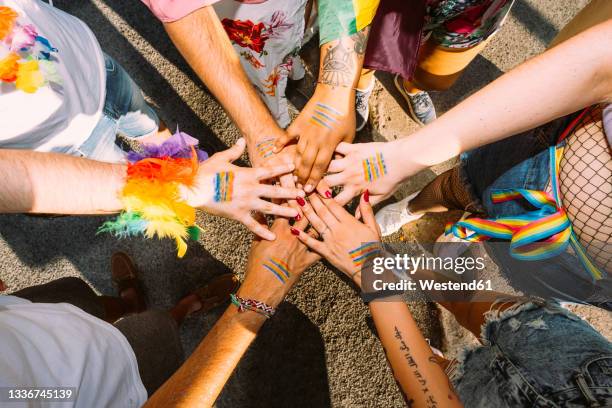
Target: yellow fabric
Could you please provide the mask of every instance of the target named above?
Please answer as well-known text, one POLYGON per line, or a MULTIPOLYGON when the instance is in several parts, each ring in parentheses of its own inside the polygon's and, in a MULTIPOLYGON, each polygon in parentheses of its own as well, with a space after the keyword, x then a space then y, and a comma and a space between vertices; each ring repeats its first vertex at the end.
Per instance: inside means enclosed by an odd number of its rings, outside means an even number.
POLYGON ((418 68, 430 74, 438 76, 445 76, 457 74, 464 70, 469 64, 486 46, 489 40, 486 40, 473 47, 465 49, 452 49, 433 44, 424 44, 423 49, 420 55, 419 60, 418 68))
POLYGON ((371 24, 373 20, 380 2, 380 0, 353 0, 353 6, 355 11, 356 23, 356 27, 357 31, 360 31, 371 24))

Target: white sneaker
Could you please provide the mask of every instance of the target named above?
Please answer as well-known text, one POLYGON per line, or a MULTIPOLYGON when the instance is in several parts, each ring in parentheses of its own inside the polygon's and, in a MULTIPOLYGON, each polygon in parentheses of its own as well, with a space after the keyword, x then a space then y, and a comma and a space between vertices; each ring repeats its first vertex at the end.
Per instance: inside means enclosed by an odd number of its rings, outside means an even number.
POLYGON ((387 236, 392 234, 399 230, 404 225, 420 218, 425 214, 412 214, 408 209, 408 203, 421 191, 418 191, 398 202, 386 206, 377 212, 375 216, 377 222, 380 228, 382 236, 387 236))

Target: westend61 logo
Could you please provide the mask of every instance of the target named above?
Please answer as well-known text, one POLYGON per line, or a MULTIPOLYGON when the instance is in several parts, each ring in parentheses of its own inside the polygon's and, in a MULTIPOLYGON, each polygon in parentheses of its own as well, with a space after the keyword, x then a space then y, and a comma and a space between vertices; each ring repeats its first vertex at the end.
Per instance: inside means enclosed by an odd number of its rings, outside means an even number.
POLYGON ((372 264, 372 273, 379 275, 387 271, 402 271, 413 275, 419 270, 442 271, 452 271, 457 274, 460 275, 466 272, 475 271, 480 271, 485 269, 484 258, 480 257, 445 257, 425 256, 423 255, 416 257, 405 254, 397 254, 394 256, 378 257, 373 259, 372 264))

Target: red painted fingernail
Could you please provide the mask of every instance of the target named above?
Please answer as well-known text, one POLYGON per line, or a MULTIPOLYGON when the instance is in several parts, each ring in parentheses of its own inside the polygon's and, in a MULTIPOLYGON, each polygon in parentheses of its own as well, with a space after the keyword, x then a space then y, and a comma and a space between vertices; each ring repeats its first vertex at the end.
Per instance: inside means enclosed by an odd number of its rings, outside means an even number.
POLYGON ((301 206, 305 206, 305 204, 306 204, 304 199, 303 198, 298 196, 296 199, 299 205, 301 206))
POLYGON ((326 198, 331 199, 332 197, 332 192, 330 190, 326 190, 328 191, 324 191, 326 192, 324 193, 326 198))
POLYGON ((294 218, 295 221, 300 221, 302 217, 299 213, 298 216, 297 214, 294 218))
POLYGON ((294 228, 290 228, 292 234, 296 236, 299 236, 300 232, 300 231, 294 228))
POLYGON ((369 203, 369 191, 367 190, 365 190, 363 194, 364 201, 368 203, 369 203))

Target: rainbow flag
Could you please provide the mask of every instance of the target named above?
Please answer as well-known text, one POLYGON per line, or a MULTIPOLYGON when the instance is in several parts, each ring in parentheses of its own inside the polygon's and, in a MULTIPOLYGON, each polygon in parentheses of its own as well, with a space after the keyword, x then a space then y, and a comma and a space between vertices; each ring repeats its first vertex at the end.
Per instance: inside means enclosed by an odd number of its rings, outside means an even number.
POLYGON ((319 0, 318 7, 320 30, 320 43, 321 45, 337 39, 355 34, 371 24, 376 13, 380 0, 319 0))

